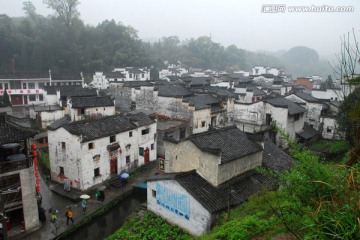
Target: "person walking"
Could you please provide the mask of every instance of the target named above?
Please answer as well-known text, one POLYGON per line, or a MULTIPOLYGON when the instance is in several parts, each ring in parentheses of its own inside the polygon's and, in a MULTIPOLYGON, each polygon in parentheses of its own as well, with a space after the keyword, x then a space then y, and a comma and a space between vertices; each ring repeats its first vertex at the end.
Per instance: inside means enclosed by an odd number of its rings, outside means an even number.
POLYGON ((49 220, 53 223, 55 223, 57 219, 57 213, 58 211, 57 210, 53 210, 51 214, 51 220, 49 220))
POLYGON ((96 198, 99 203, 100 201, 100 191, 97 191, 95 195, 96 198))
POLYGON ((105 199, 105 195, 104 191, 101 191, 99 192, 100 194, 99 198, 101 203, 103 204, 105 199))
POLYGON ((73 215, 73 211, 72 213, 71 207, 67 207, 66 215, 67 219, 66 225, 68 225, 69 221, 70 219, 73 225, 74 224, 73 215))
POLYGON ((86 200, 84 199, 82 199, 81 203, 83 211, 84 214, 86 212, 87 204, 86 200))

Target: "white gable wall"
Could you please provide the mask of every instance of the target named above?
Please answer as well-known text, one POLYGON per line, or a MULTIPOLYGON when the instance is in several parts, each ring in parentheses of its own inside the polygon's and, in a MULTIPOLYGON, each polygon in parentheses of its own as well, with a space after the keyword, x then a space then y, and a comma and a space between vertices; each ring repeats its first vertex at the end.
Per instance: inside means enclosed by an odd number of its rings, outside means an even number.
POLYGON ((173 180, 167 180, 165 181, 152 181, 147 183, 147 206, 149 210, 160 216, 170 223, 175 224, 189 232, 193 235, 199 236, 211 230, 212 217, 211 213, 207 210, 177 182, 173 180), (188 219, 180 215, 184 213, 182 212, 189 213, 188 219), (156 191, 156 196, 152 195, 156 191))
POLYGON ((41 127, 44 129, 49 126, 55 121, 64 117, 65 115, 65 114, 64 110, 59 110, 55 111, 46 111, 38 112, 39 116, 40 114, 41 122, 41 127))

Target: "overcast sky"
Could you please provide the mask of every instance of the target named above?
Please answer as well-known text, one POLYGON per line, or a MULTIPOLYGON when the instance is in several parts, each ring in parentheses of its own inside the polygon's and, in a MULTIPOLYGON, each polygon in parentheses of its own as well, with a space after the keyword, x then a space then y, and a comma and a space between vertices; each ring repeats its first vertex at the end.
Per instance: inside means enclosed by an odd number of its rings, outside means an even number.
MULTIPOLYGON (((331 0, 284 0, 280 1, 274 0, 254 0, 250 1, 230 0, 80 0, 79 10, 83 21, 87 24, 95 25, 107 19, 113 19, 126 25, 130 25, 138 31, 138 36, 144 39, 157 38, 164 36, 179 36, 181 40, 203 36, 211 36, 213 40, 226 46, 234 44, 241 48, 254 51, 261 50, 275 51, 283 49, 287 50, 295 46, 305 46, 315 49, 322 56, 331 56, 340 51, 340 37, 355 29, 356 34, 360 37, 360 0, 352 0, 335 1, 331 0), (332 7, 345 6, 354 6, 353 12, 289 12, 289 6, 322 6, 324 5, 332 7), (269 3, 286 4, 284 13, 267 13, 270 9, 269 3)), ((10 16, 23 16, 22 3, 26 0, 0 0, 0 14, 6 14, 10 16)), ((46 7, 41 0, 31 0, 37 9, 37 13, 44 15, 55 13, 46 7)))

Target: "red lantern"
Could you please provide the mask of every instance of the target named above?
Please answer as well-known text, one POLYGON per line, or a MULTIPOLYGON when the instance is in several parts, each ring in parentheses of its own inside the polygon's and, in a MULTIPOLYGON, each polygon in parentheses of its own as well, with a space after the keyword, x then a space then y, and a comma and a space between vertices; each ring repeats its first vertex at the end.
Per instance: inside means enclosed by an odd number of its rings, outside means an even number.
POLYGON ((33 160, 34 164, 37 165, 38 165, 38 158, 35 157, 33 160))
POLYGON ((120 147, 119 153, 122 154, 122 149, 120 147))
POLYGON ((36 171, 38 171, 39 170, 37 165, 34 165, 35 172, 36 171))
POLYGON ((31 149, 35 151, 36 149, 36 144, 32 144, 31 147, 31 149))
POLYGON ((38 180, 39 176, 39 172, 37 170, 35 173, 35 176, 38 180))
POLYGON ((33 155, 34 157, 37 156, 37 152, 35 151, 33 151, 33 155))
POLYGON ((40 185, 36 186, 36 192, 40 192, 40 186, 38 186, 40 185))
POLYGON ((35 183, 36 181, 36 185, 39 185, 40 183, 40 179, 36 179, 35 183))

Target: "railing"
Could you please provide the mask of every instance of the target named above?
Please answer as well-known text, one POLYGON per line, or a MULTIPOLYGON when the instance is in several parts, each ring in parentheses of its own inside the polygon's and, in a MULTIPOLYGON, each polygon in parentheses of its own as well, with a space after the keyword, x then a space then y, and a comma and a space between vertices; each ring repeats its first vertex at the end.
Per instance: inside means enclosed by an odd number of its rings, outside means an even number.
POLYGON ((25 169, 31 167, 32 167, 33 164, 31 159, 27 158, 23 160, 7 161, 5 161, 1 163, 0 164, 0 174, 25 169))

